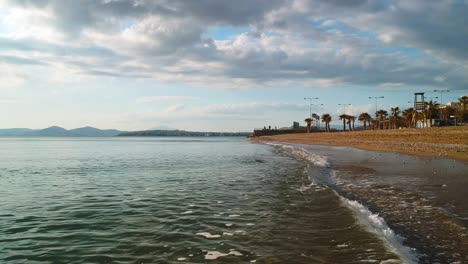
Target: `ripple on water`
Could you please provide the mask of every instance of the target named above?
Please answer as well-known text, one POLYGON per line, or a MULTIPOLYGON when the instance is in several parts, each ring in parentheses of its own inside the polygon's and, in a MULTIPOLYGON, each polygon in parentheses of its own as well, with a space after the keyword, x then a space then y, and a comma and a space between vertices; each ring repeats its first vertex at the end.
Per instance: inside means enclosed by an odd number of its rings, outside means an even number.
MULTIPOLYGON (((335 194, 318 183, 312 184, 304 172, 306 162, 275 154, 270 147, 232 139, 207 144, 205 141, 168 141, 153 139, 64 140, 58 141, 19 141, 8 148, 0 148, 0 165, 9 175, 0 177, 0 230, 4 231, 0 239, 0 263, 49 262, 60 260, 67 263, 133 263, 137 262, 158 263, 176 262, 201 263, 212 260, 222 263, 341 263, 358 260, 373 260, 384 261, 398 257, 387 249, 380 240, 356 224, 350 211, 344 208, 335 194), (41 155, 30 151, 33 146, 41 148, 41 155)), ((315 162, 326 170, 326 160, 315 157, 315 162)))

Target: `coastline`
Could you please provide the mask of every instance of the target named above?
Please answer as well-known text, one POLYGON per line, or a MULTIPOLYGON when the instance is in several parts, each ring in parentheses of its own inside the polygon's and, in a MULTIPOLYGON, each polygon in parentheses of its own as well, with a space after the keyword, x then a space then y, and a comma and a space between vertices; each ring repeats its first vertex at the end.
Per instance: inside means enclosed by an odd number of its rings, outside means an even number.
POLYGON ((329 133, 325 132, 319 132, 307 134, 288 134, 250 138, 250 140, 264 142, 281 142, 314 145, 346 146, 364 150, 390 152, 420 156, 431 157, 446 157, 463 161, 468 162, 468 126, 461 126, 459 127, 440 127, 413 129, 383 130, 347 131, 338 131, 329 133))
POLYGON ((356 212, 357 219, 364 218, 366 225, 380 237, 390 242, 390 248, 394 248, 400 257, 415 254, 418 263, 463 263, 468 261, 468 206, 465 202, 464 190, 468 187, 468 180, 465 176, 467 162, 444 158, 420 158, 414 155, 402 155, 397 152, 381 152, 361 150, 351 147, 326 146, 315 144, 276 143, 265 142, 285 153, 308 162, 307 172, 313 184, 323 185, 332 189, 343 199, 345 205, 350 205, 356 212))

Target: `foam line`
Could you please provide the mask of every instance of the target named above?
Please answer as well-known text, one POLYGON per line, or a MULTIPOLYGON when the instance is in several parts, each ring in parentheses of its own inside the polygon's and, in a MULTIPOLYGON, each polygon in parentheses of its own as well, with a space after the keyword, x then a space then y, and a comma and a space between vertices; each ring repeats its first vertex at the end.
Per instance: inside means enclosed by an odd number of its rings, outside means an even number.
POLYGON ((372 213, 367 207, 356 201, 347 199, 341 196, 335 192, 340 198, 343 204, 354 212, 357 219, 360 224, 366 227, 367 230, 378 235, 378 237, 382 239, 390 250, 402 258, 403 263, 418 263, 418 258, 414 249, 403 245, 404 238, 396 234, 387 224, 384 219, 377 214, 372 213))
POLYGON ((331 166, 329 165, 327 157, 312 153, 303 148, 297 146, 293 146, 284 144, 273 143, 267 142, 266 144, 268 145, 280 147, 286 150, 291 154, 296 157, 307 161, 312 163, 313 164, 318 167, 327 167, 331 166))

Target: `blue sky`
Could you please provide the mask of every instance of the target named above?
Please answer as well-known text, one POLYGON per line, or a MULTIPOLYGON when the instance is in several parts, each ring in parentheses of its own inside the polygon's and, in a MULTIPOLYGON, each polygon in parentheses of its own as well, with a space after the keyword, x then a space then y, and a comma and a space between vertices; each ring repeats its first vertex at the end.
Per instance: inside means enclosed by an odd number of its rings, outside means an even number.
POLYGON ((55 125, 71 128, 85 126, 134 130, 167 127, 198 131, 246 131, 265 126, 290 126, 293 120, 302 121, 309 114, 309 102, 303 97, 318 97, 312 112, 332 114, 334 121, 345 110, 337 104, 351 104, 347 109, 348 115, 375 111, 375 101, 368 96, 385 96, 378 101, 379 108, 409 107, 414 92, 425 92, 428 97, 440 96, 435 90, 451 90, 443 95, 443 104, 468 93, 468 35, 466 24, 467 3, 462 1, 371 1, 320 1, 316 0, 272 1, 130 1, 61 1, 57 0, 29 1, 0 0, 0 112, 0 128, 21 127, 40 128, 55 125))

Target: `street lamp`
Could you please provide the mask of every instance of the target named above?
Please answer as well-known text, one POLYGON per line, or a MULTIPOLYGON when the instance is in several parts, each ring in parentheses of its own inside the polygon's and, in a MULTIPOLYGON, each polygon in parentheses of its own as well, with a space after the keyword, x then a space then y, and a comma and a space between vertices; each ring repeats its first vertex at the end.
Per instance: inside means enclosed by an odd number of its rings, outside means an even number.
POLYGON ((312 120, 312 108, 311 110, 312 106, 312 100, 316 100, 320 99, 318 98, 305 97, 304 100, 309 100, 310 102, 310 110, 309 108, 310 112, 310 117, 312 120))
POLYGON ((376 113, 378 109, 377 100, 380 99, 384 98, 384 96, 375 96, 373 97, 371 96, 367 98, 371 99, 375 99, 375 111, 376 113))
POLYGON ((441 101, 441 104, 443 104, 443 93, 447 93, 451 91, 447 89, 448 90, 433 90, 433 92, 440 92, 440 96, 441 95, 440 97, 441 101))
POLYGON ((344 110, 344 114, 346 114, 346 106, 350 106, 352 104, 338 104, 339 106, 343 106, 344 110))

